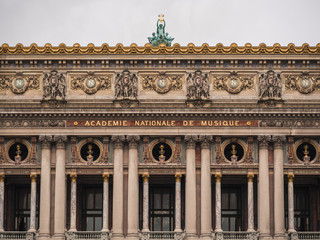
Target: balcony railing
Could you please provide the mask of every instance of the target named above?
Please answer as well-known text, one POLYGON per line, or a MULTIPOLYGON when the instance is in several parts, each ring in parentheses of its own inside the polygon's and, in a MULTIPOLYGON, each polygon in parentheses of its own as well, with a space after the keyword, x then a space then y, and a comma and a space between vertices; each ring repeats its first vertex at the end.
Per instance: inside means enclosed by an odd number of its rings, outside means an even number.
POLYGON ((293 240, 299 239, 300 240, 308 240, 310 239, 315 240, 319 240, 320 238, 320 232, 297 232, 297 233, 298 234, 291 235, 290 239, 293 240), (295 235, 297 236, 297 238, 294 236, 295 235))
POLYGON ((233 231, 230 231, 226 232, 216 233, 216 240, 257 240, 258 238, 258 232, 247 232, 233 231))
POLYGON ((106 232, 87 231, 86 231, 77 231, 73 232, 67 232, 65 233, 66 237, 67 240, 73 240, 77 239, 82 240, 95 240, 99 239, 104 240, 108 240, 109 238, 109 234, 106 232))
POLYGON ((21 240, 19 239, 34 240, 36 235, 36 233, 35 232, 17 231, 6 231, 4 232, 0 232, 0 239, 11 240, 21 240))
POLYGON ((144 232, 140 233, 140 239, 145 240, 152 240, 165 239, 182 240, 184 239, 184 233, 182 232, 164 231, 153 231, 149 232, 144 232))

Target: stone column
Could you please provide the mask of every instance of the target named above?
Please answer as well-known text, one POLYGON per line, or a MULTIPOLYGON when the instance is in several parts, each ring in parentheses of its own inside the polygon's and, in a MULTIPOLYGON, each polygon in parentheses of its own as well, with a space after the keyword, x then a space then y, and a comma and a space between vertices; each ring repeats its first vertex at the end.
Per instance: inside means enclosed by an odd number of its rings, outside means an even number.
POLYGON ((109 232, 109 217, 108 219, 109 215, 109 175, 106 171, 106 173, 103 173, 102 177, 103 177, 103 214, 103 226, 101 231, 104 232, 109 232))
POLYGON ((258 219, 259 233, 260 239, 271 239, 270 232, 270 206, 269 202, 270 198, 269 193, 269 175, 268 152, 268 143, 272 138, 269 136, 258 136, 259 146, 259 161, 258 196, 258 219))
POLYGON ((196 177, 195 154, 195 145, 197 140, 197 136, 191 135, 185 136, 186 148, 186 180, 185 213, 185 233, 186 231, 185 238, 188 239, 197 239, 196 230, 196 177))
POLYGON ((293 181, 294 175, 295 174, 291 173, 289 174, 288 175, 288 232, 291 233, 295 233, 296 231, 294 227, 294 190, 293 181))
POLYGON ((216 221, 215 232, 219 233, 222 232, 221 219, 221 180, 222 174, 220 173, 216 173, 215 176, 216 182, 216 186, 215 188, 216 192, 215 196, 216 196, 215 202, 216 200, 216 221))
POLYGON ((175 184, 175 232, 182 232, 181 225, 181 180, 182 174, 178 173, 176 173, 175 176, 176 183, 175 184))
POLYGON ((53 238, 64 240, 65 239, 66 217, 66 177, 65 173, 66 151, 65 149, 67 140, 67 136, 58 135, 53 137, 56 144, 56 164, 55 187, 55 192, 54 225, 54 233, 53 238))
POLYGON ((138 155, 138 148, 139 136, 136 135, 126 136, 129 143, 129 152, 128 175, 128 230, 127 239, 134 240, 139 240, 138 230, 139 232, 139 186, 138 163, 139 162, 138 155))
POLYGON ((210 165, 211 161, 210 148, 210 143, 212 140, 212 136, 205 136, 200 136, 201 146, 201 239, 212 239, 212 214, 211 207, 212 203, 211 196, 211 172, 210 165))
POLYGON ((249 172, 247 176, 248 180, 248 227, 247 231, 250 232, 254 232, 254 201, 253 184, 254 174, 250 173, 249 172))
POLYGON ((112 219, 113 217, 112 238, 115 239, 123 239, 123 144, 125 140, 125 136, 121 135, 117 136, 112 136, 111 140, 112 140, 114 147, 114 164, 113 187, 113 212, 112 219))
POLYGON ((149 232, 149 175, 148 173, 144 173, 142 176, 143 178, 143 227, 142 232, 149 232))
POLYGON ((4 190, 5 192, 4 183, 5 176, 2 172, 0 175, 0 232, 3 232, 4 230, 4 190))
POLYGON ((32 232, 36 232, 36 192, 37 184, 36 180, 37 178, 37 174, 33 173, 30 174, 31 182, 31 191, 30 208, 30 227, 29 231, 32 232))
POLYGON ((50 202, 51 196, 51 158, 51 148, 52 136, 42 135, 38 138, 42 145, 41 152, 41 167, 40 190, 40 205, 39 234, 38 238, 45 240, 50 239, 50 216, 51 200, 50 202))
POLYGON ((71 182, 71 189, 70 206, 70 227, 69 231, 72 232, 77 231, 76 226, 76 217, 77 207, 76 209, 77 203, 77 181, 76 183, 77 176, 77 172, 76 174, 75 172, 70 174, 71 182))
POLYGON ((285 219, 284 217, 285 213, 284 208, 284 184, 283 165, 284 159, 283 144, 286 139, 286 136, 272 136, 272 140, 274 143, 274 214, 274 230, 276 239, 286 239, 285 232, 285 219))

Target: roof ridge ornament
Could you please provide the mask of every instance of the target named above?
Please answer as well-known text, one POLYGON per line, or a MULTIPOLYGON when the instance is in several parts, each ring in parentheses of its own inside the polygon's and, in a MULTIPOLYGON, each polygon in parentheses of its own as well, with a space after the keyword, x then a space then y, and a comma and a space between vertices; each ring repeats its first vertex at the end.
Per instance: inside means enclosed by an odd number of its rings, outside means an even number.
POLYGON ((153 31, 152 36, 153 37, 148 37, 149 43, 153 46, 159 46, 160 44, 164 44, 168 47, 171 46, 171 42, 175 39, 171 37, 169 37, 168 33, 165 32, 165 29, 166 23, 164 19, 164 15, 163 14, 159 14, 158 16, 157 27, 157 31, 155 34, 153 31))

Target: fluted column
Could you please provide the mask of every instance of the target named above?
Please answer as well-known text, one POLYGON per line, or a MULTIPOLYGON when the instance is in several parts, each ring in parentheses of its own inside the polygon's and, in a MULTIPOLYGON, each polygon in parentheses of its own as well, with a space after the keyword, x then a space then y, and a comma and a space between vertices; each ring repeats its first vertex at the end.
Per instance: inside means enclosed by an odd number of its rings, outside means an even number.
POLYGON ((253 182, 254 174, 250 173, 249 172, 247 176, 248 180, 248 227, 247 231, 250 232, 256 231, 254 229, 254 199, 253 186, 253 182))
POLYGON ((5 192, 4 183, 5 176, 4 174, 0 174, 0 232, 3 232, 4 230, 4 190, 5 192))
POLYGON ((148 173, 144 173, 142 176, 143 178, 143 227, 142 232, 149 232, 149 175, 148 173))
POLYGON ((29 231, 31 232, 35 232, 36 230, 36 192, 37 184, 36 180, 37 178, 37 174, 33 173, 30 174, 31 182, 31 191, 30 208, 30 227, 29 231))
POLYGON ((182 232, 181 225, 181 180, 182 174, 178 173, 176 173, 175 176, 175 181, 176 179, 175 186, 175 232, 182 232))
POLYGON ((276 239, 286 239, 285 234, 285 221, 284 214, 285 216, 284 207, 284 184, 283 165, 284 159, 283 144, 286 139, 286 136, 272 136, 272 140, 274 143, 274 214, 274 230, 276 239))
POLYGON ((106 172, 102 174, 103 180, 103 221, 102 232, 109 232, 109 195, 109 174, 106 172))
POLYGON ((197 136, 191 135, 185 136, 186 148, 186 191, 185 202, 186 200, 185 207, 185 228, 186 236, 185 234, 186 239, 197 239, 196 230, 196 177, 195 154, 195 145, 197 140, 197 136))
POLYGON ((270 201, 269 188, 269 175, 268 152, 268 143, 272 138, 269 136, 258 136, 259 146, 259 161, 258 196, 258 217, 259 233, 260 239, 270 238, 270 206, 269 199, 270 201))
POLYGON ((139 228, 139 186, 138 163, 138 148, 139 136, 136 135, 126 136, 129 143, 129 152, 128 175, 128 230, 127 239, 135 240, 139 238, 138 232, 139 228))
POLYGON ((122 134, 118 136, 112 136, 111 140, 112 140, 114 147, 114 164, 113 187, 113 212, 112 219, 113 217, 112 238, 115 239, 123 239, 123 145, 125 138, 122 134))
POLYGON ((76 216, 77 208, 76 210, 77 202, 77 175, 75 172, 70 174, 71 181, 71 185, 70 210, 70 227, 69 231, 71 232, 73 231, 77 231, 76 226, 76 216))
POLYGON ((199 137, 201 144, 201 239, 212 239, 212 214, 211 207, 212 203, 211 198, 211 173, 210 164, 211 160, 210 153, 210 143, 212 140, 212 136, 203 136, 203 135, 199 137))
POLYGON ((38 238, 45 240, 50 239, 50 211, 51 203, 50 199, 51 189, 51 148, 52 136, 42 135, 38 138, 42 146, 41 151, 41 167, 40 190, 40 205, 39 234, 38 238))
POLYGON ((222 232, 221 219, 221 180, 222 174, 220 173, 216 173, 215 175, 216 183, 215 192, 216 190, 215 198, 216 212, 215 210, 216 216, 216 221, 215 232, 220 233, 218 232, 222 232))
POLYGON ((64 240, 65 239, 66 217, 66 177, 65 172, 66 152, 65 147, 66 149, 67 136, 59 135, 53 137, 56 144, 56 165, 55 188, 55 192, 54 225, 54 233, 53 238, 64 240))
POLYGON ((293 181, 294 175, 295 174, 292 173, 288 174, 288 232, 291 233, 297 232, 296 231, 294 227, 294 190, 293 181))

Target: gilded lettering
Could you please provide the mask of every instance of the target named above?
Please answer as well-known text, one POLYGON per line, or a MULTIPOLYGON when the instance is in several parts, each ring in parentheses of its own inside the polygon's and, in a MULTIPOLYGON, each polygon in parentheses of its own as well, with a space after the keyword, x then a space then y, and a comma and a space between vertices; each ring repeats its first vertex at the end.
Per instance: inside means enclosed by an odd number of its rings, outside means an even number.
POLYGON ((239 121, 235 121, 235 126, 240 126, 239 121))
POLYGON ((90 125, 93 126, 95 126, 95 121, 91 121, 90 125))
POLYGON ((90 126, 90 125, 89 121, 86 121, 85 126, 90 126))
POLYGON ((123 121, 123 126, 127 126, 127 121, 123 121))

